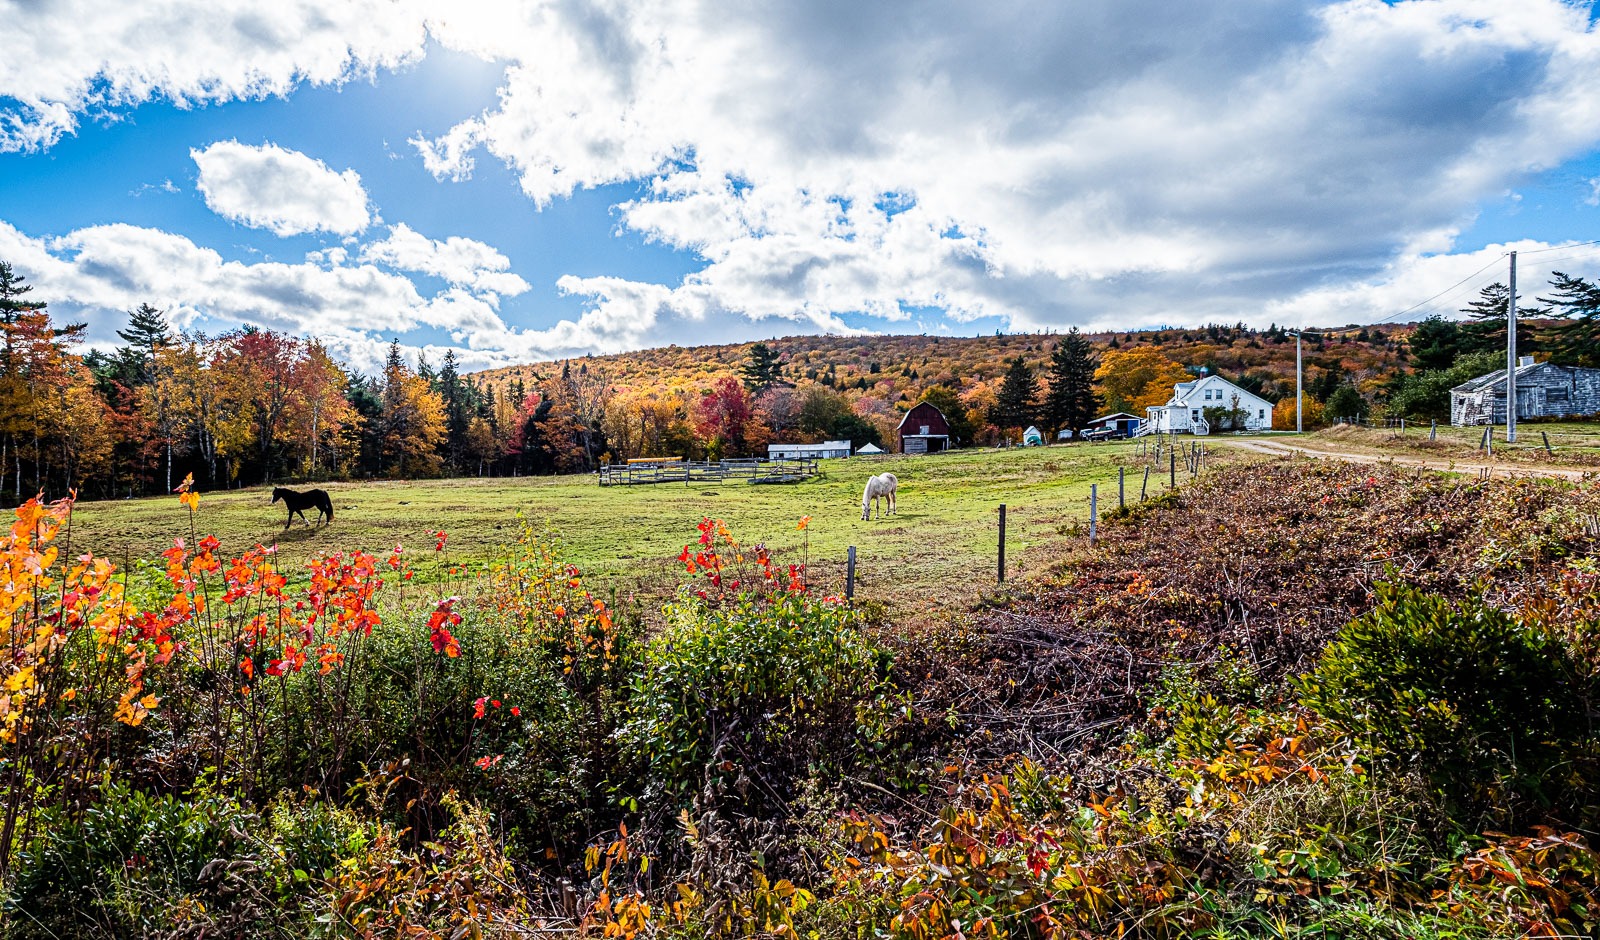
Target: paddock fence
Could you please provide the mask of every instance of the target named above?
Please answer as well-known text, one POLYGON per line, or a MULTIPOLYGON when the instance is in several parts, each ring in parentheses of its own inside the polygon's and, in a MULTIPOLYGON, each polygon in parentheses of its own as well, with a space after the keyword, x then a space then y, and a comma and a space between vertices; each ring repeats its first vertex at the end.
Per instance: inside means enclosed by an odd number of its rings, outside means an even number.
POLYGON ((679 462, 604 464, 598 471, 599 486, 640 485, 667 483, 714 483, 741 481, 751 484, 795 483, 820 474, 817 458, 796 458, 774 459, 750 458, 700 462, 686 461, 679 462))

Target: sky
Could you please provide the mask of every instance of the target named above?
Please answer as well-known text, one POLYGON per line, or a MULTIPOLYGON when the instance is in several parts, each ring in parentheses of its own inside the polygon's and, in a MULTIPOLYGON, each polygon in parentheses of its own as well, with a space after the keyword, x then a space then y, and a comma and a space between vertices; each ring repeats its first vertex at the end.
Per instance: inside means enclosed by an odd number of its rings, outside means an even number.
POLYGON ((1600 273, 1600 32, 1589 2, 1474 0, 943 2, 613 0, 497 3, 355 0, 340 2, 0 0, 0 253, 62 320, 87 322, 90 345, 108 346, 139 302, 163 308, 179 328, 213 334, 247 325, 317 337, 358 368, 371 370, 392 340, 436 362, 448 348, 470 369, 662 345, 724 343, 803 333, 977 333, 1199 325, 1209 322, 1330 326, 1452 315, 1519 255, 1519 289, 1530 304, 1551 272, 1600 273))

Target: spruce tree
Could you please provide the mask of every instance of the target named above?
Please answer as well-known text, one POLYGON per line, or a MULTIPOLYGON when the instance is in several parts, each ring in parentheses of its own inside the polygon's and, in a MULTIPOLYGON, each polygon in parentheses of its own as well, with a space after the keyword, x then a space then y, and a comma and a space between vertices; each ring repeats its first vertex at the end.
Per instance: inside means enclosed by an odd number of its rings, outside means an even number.
POLYGON ((743 383, 753 397, 758 397, 769 388, 782 383, 780 354, 763 343, 755 343, 748 352, 748 359, 740 370, 743 383))
POLYGON ((1093 389, 1093 376, 1099 362, 1089 341, 1074 327, 1057 343, 1052 352, 1050 367, 1050 387, 1043 406, 1043 419, 1052 431, 1062 428, 1081 428, 1096 416, 1100 403, 1093 389))
POLYGON ((1002 428, 1022 428, 1033 421, 1037 407, 1037 379, 1022 357, 1018 356, 1012 360, 999 390, 991 417, 994 424, 1002 428))

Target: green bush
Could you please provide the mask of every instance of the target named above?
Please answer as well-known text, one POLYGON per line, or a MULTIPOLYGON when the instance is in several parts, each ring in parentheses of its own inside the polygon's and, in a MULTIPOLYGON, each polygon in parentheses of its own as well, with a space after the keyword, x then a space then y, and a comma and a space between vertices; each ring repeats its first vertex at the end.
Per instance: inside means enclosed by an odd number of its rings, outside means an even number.
POLYGON ((858 707, 882 700, 887 694, 888 655, 874 647, 858 631, 854 614, 847 607, 794 593, 766 597, 747 594, 721 605, 685 591, 665 609, 669 627, 647 648, 633 674, 627 722, 621 733, 626 747, 648 767, 649 791, 682 794, 698 783, 705 765, 715 757, 743 764, 824 761, 843 756, 835 746, 857 740, 858 707))
POLYGON ((42 834, 19 854, 16 878, 4 902, 6 937, 146 936, 187 920, 201 919, 226 936, 269 936, 281 922, 282 909, 269 895, 272 879, 260 877, 272 863, 251 834, 261 827, 261 820, 231 799, 204 789, 181 798, 168 795, 154 796, 121 784, 105 786, 81 820, 71 820, 60 810, 40 820, 42 834))
POLYGON ((1418 771, 1456 810, 1481 811, 1493 807, 1515 811, 1514 797, 1568 813, 1579 807, 1570 800, 1585 796, 1595 751, 1590 711, 1592 680, 1561 640, 1514 617, 1475 601, 1457 605, 1406 587, 1382 585, 1375 610, 1348 625, 1301 684, 1305 702, 1372 749, 1374 758, 1394 769, 1418 771))

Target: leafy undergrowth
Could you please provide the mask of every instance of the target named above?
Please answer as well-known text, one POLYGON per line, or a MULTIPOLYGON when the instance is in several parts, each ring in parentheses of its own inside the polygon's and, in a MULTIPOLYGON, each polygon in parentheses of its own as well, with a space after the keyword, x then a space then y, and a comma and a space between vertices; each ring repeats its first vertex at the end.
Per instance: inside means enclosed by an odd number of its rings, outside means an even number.
MULTIPOLYGON (((816 940, 1137 937, 1568 937, 1600 931, 1600 753, 1593 724, 1600 712, 1600 491, 1550 483, 1488 482, 1287 462, 1223 469, 1175 494, 1106 519, 1098 545, 1081 544, 1056 575, 941 631, 901 633, 810 587, 808 573, 707 518, 678 558, 683 580, 656 633, 593 590, 553 537, 527 530, 495 565, 466 571, 450 562, 443 532, 430 553, 331 554, 288 572, 263 548, 230 557, 191 530, 144 583, 93 557, 60 558, 71 502, 21 507, 0 556, 9 655, 0 666, 0 861, 6 866, 0 935, 224 937, 805 936, 816 940), (408 577, 421 564, 440 566, 442 589, 408 577)), ((205 522, 194 495, 183 493, 192 525, 205 522)))

